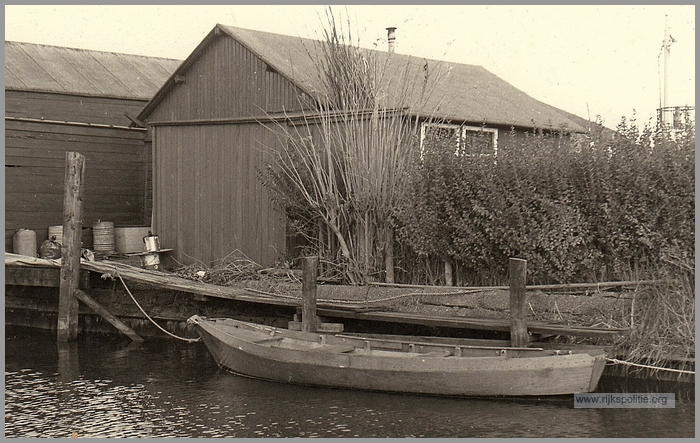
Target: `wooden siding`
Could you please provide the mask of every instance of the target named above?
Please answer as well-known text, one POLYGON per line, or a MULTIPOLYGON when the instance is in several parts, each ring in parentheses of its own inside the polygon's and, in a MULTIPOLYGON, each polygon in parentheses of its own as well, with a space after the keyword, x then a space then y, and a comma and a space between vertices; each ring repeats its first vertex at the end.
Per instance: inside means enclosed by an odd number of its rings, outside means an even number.
POLYGON ((262 145, 275 146, 278 142, 276 136, 268 129, 256 123, 232 125, 154 126, 154 231, 159 235, 161 246, 174 249, 173 256, 181 264, 189 264, 197 260, 210 264, 216 263, 238 249, 258 264, 269 266, 285 251, 285 228, 283 214, 275 209, 258 177, 265 155, 262 145))
POLYGON ((16 229, 23 228, 36 230, 39 245, 47 236, 48 227, 63 224, 63 185, 65 170, 65 152, 78 151, 86 157, 83 212, 83 226, 90 227, 98 220, 113 221, 116 226, 150 225, 150 211, 146 203, 147 154, 143 139, 146 132, 142 130, 110 128, 67 124, 5 120, 5 219, 6 251, 12 251, 12 237, 16 229))
POLYGON ((139 113, 146 103, 146 100, 136 100, 81 96, 62 94, 5 90, 5 117, 27 118, 123 126, 127 126, 132 122, 123 114, 127 113, 134 117, 139 113))
POLYGON ((281 75, 267 69, 267 65, 250 51, 230 37, 219 37, 210 45, 206 47, 198 59, 184 72, 184 82, 174 86, 148 117, 148 121, 155 122, 260 116, 270 113, 299 110, 299 97, 303 96, 302 92, 281 75))

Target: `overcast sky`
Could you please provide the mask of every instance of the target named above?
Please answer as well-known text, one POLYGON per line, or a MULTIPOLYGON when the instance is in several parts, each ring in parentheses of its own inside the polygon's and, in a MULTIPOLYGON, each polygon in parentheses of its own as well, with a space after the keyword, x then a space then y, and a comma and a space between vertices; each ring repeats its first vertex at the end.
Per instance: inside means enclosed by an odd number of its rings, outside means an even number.
MULTIPOLYGON (((660 56, 666 15, 673 39, 669 69, 669 106, 695 105, 695 6, 461 6, 381 6, 334 6, 335 14, 349 17, 353 33, 358 35, 361 46, 386 50, 386 26, 396 26, 396 52, 481 66, 537 99, 585 118, 602 116, 607 127, 615 127, 622 116, 631 117, 634 109, 642 123, 655 116, 655 110, 659 105, 664 64, 660 56)), ((6 6, 5 11, 5 40, 180 59, 185 59, 217 23, 310 38, 318 38, 323 25, 324 6, 275 5, 271 6, 218 5, 210 6, 148 6, 128 5, 96 6, 80 5, 6 6)))

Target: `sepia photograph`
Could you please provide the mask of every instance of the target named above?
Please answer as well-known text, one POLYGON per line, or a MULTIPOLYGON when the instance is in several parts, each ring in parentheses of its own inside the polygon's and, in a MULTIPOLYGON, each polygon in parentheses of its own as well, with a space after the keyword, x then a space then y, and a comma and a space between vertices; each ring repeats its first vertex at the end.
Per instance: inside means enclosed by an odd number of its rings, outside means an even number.
POLYGON ((695 5, 290 5, 5 5, 5 438, 695 438, 695 5))

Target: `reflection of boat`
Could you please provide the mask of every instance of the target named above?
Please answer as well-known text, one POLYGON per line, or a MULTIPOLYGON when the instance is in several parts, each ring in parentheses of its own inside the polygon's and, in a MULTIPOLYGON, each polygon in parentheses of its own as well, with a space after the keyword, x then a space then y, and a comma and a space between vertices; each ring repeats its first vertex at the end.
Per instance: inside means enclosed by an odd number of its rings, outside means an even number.
POLYGON ((470 396, 525 396, 558 395, 590 392, 594 390, 605 366, 605 355, 603 351, 559 351, 536 348, 521 348, 467 345, 468 340, 448 339, 446 343, 412 341, 410 337, 400 340, 395 336, 389 339, 376 335, 365 337, 358 335, 302 332, 266 326, 230 319, 205 319, 195 315, 187 321, 195 326, 203 341, 219 365, 241 375, 279 382, 328 387, 424 394, 470 396))

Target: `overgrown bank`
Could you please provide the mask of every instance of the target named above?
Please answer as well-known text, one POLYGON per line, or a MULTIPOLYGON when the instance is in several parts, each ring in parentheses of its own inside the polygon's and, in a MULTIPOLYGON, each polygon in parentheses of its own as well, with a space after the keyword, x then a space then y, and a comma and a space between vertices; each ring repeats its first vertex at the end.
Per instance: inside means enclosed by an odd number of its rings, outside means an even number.
POLYGON ((490 146, 491 137, 457 138, 458 131, 425 131, 421 124, 435 122, 428 109, 404 112, 412 92, 428 96, 438 76, 426 62, 423 82, 407 83, 409 68, 401 69, 391 95, 377 87, 386 73, 387 61, 364 55, 336 24, 331 14, 317 65, 327 95, 301 125, 277 128, 283 149, 262 176, 265 183, 286 210, 293 233, 304 241, 291 255, 312 253, 321 256, 325 276, 356 284, 367 280, 436 285, 505 285, 508 260, 512 256, 528 261, 528 284, 586 282, 663 278, 665 282, 654 288, 634 293, 629 312, 620 313, 614 321, 634 328, 625 345, 648 357, 662 348, 694 348, 694 272, 695 130, 692 122, 672 132, 648 124, 640 128, 634 120, 624 121, 614 132, 592 122, 586 134, 574 134, 563 128, 535 128, 525 136, 500 136, 497 150, 490 146))

